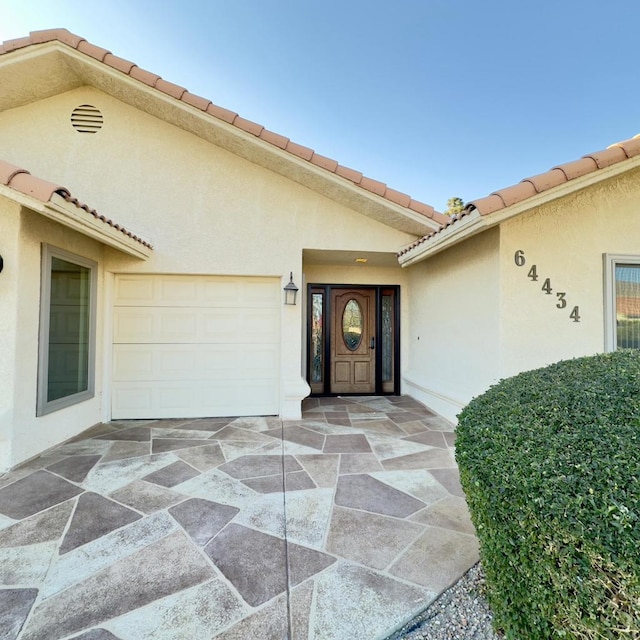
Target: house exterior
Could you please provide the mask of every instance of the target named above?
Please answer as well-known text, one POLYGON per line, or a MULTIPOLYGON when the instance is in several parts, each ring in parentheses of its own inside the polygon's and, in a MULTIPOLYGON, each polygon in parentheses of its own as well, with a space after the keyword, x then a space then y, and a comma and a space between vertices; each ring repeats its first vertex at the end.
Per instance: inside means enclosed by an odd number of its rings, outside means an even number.
POLYGON ((497 380, 560 360, 627 347, 640 348, 637 313, 640 291, 640 135, 549 171, 470 203, 459 218, 400 252, 399 261, 409 271, 411 361, 403 379, 404 390, 451 418, 467 402, 497 380), (446 339, 425 341, 423 336, 445 327, 446 339))
POLYGON ((453 221, 426 205, 242 118, 64 30, 49 30, 3 44, 0 50, 0 297, 0 470, 10 468, 104 420, 244 415, 278 415, 285 419, 299 418, 302 400, 309 394, 410 394, 451 419, 473 397, 499 378, 559 359, 617 347, 616 325, 624 321, 633 344, 633 322, 637 317, 638 214, 640 139, 635 138, 472 203, 453 221), (291 279, 299 289, 296 304, 286 304, 284 289, 291 279))

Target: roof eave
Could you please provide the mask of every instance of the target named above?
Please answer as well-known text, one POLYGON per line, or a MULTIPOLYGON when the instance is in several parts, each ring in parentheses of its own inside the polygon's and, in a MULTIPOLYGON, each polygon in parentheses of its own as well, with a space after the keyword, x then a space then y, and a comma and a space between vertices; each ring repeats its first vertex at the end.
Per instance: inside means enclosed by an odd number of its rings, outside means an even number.
MULTIPOLYGON (((385 185, 365 178, 356 172, 341 166, 339 174, 328 167, 337 164, 299 145, 292 145, 301 152, 299 156, 280 146, 289 140, 267 131, 263 140, 263 128, 250 122, 244 129, 225 120, 225 111, 196 96, 190 104, 127 74, 58 40, 52 40, 41 44, 35 44, 13 52, 3 60, 0 56, 0 66, 18 58, 31 60, 48 55, 63 56, 66 64, 57 68, 65 68, 68 76, 60 80, 65 90, 79 86, 90 86, 193 134, 262 167, 275 172, 388 226, 415 236, 422 236, 440 228, 438 221, 420 212, 420 207, 429 208, 406 197, 410 204, 404 206, 374 191, 380 185, 381 193, 389 191, 385 185), (372 184, 374 190, 367 189, 347 177, 353 174, 372 184)), ((45 97, 51 96, 51 89, 47 89, 45 97)))
POLYGON ((67 201, 60 195, 54 194, 49 203, 45 203, 40 213, 60 223, 100 242, 139 259, 146 260, 150 257, 153 251, 151 247, 141 243, 137 238, 124 235, 121 230, 87 214, 72 203, 67 201))
POLYGON ((398 257, 399 264, 403 267, 407 267, 424 260, 438 253, 463 240, 479 233, 487 228, 490 221, 485 217, 481 216, 476 209, 465 216, 464 220, 443 229, 430 239, 403 254, 398 257))
POLYGON ((458 243, 520 214, 571 194, 603 181, 617 176, 640 167, 640 156, 636 156, 574 179, 522 201, 489 214, 481 215, 478 209, 474 209, 471 213, 452 225, 443 229, 431 238, 399 256, 398 260, 401 267, 407 267, 424 260, 458 243))
POLYGON ((153 252, 152 248, 143 244, 138 240, 123 234, 121 230, 109 226, 99 219, 93 218, 58 194, 54 194, 49 202, 44 202, 4 185, 0 184, 0 195, 16 202, 26 208, 108 246, 112 247, 126 254, 142 260, 147 260, 153 252))

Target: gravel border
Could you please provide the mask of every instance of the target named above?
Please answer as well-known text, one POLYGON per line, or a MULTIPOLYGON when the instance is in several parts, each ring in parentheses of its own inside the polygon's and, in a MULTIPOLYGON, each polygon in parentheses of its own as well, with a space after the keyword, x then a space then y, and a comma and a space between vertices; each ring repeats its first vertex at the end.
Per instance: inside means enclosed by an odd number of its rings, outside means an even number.
POLYGON ((502 640, 492 627, 492 614, 486 601, 482 595, 485 582, 482 567, 477 563, 455 584, 442 594, 427 608, 386 640, 502 640))

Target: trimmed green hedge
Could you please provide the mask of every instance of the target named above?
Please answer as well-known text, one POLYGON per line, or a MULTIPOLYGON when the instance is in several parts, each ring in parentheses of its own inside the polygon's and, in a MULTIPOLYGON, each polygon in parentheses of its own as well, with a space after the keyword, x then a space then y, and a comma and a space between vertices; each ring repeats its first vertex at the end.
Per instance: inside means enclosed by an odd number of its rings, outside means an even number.
POLYGON ((463 486, 480 543, 481 556, 487 579, 488 599, 493 610, 495 626, 513 640, 640 638, 640 351, 618 351, 614 353, 565 361, 504 380, 473 400, 460 414, 457 430, 456 455, 463 486))

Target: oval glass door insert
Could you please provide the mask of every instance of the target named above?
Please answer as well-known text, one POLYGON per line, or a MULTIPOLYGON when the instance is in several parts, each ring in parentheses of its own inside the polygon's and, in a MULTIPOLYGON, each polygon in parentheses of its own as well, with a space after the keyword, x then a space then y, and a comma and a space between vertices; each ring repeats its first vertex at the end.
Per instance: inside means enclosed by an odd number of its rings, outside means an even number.
POLYGON ((363 330, 363 320, 361 307, 355 299, 350 299, 345 306, 342 319, 343 335, 343 339, 346 346, 350 351, 354 351, 359 347, 362 340, 363 330))

